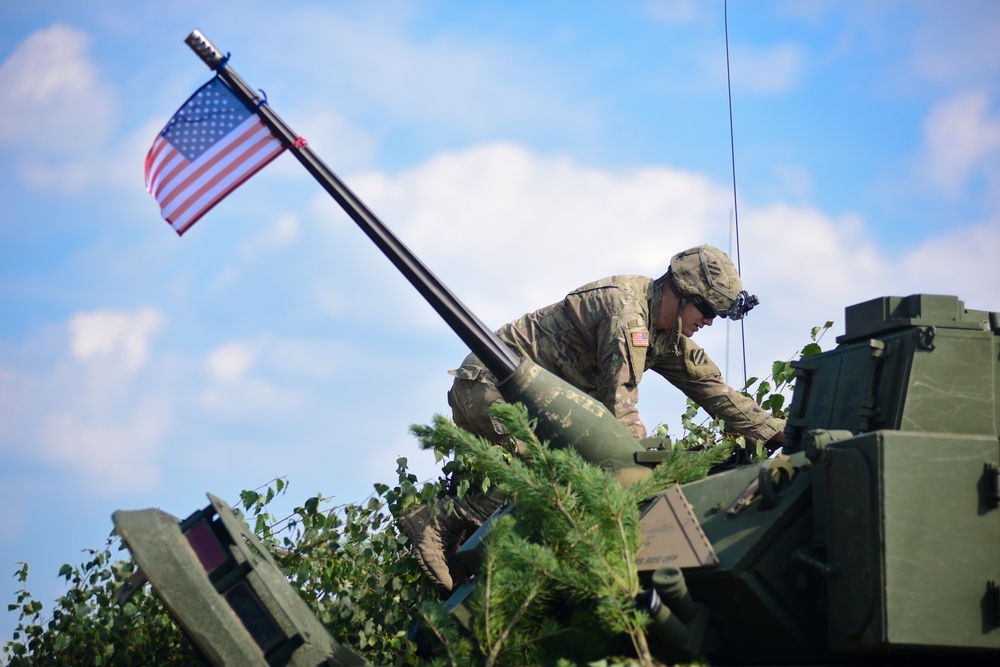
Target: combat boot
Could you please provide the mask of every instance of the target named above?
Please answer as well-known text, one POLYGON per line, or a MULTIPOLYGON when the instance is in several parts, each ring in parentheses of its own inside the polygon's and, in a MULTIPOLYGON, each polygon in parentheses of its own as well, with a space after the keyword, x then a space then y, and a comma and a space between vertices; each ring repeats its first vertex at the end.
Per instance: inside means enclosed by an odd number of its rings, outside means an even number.
POLYGON ((495 489, 486 494, 469 493, 458 499, 447 498, 439 502, 433 509, 425 505, 417 507, 399 518, 400 529, 409 539, 413 547, 413 552, 422 570, 434 584, 450 592, 470 575, 453 556, 467 537, 482 525, 485 520, 506 503, 506 499, 495 489))
POLYGON ((507 503, 507 499, 495 487, 486 493, 468 493, 454 501, 454 511, 466 520, 472 526, 474 530, 479 528, 488 518, 507 503))
POLYGON ((453 589, 454 581, 447 560, 446 533, 450 532, 450 525, 457 517, 443 517, 427 505, 421 505, 400 517, 398 522, 401 531, 409 540, 418 563, 425 575, 436 585, 449 590, 453 589))

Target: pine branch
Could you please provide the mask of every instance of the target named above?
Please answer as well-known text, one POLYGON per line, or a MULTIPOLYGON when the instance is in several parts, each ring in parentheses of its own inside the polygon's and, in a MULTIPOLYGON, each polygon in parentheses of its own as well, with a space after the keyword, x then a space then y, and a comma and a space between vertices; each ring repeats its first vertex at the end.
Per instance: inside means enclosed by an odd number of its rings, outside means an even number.
POLYGON ((539 583, 535 583, 527 596, 517 611, 507 624, 500 636, 492 646, 485 663, 485 667, 492 667, 495 663, 503 647, 504 643, 514 630, 521 619, 526 613, 537 595, 541 586, 539 583))
MULTIPOLYGON (((730 450, 725 445, 702 451, 676 450, 643 482, 624 490, 609 473, 584 461, 574 449, 552 449, 537 439, 523 406, 499 404, 490 411, 521 444, 519 457, 457 428, 450 420, 437 416, 433 427, 414 428, 424 447, 468 465, 477 482, 494 486, 515 503, 517 511, 497 522, 487 540, 480 588, 472 595, 473 621, 481 658, 491 665, 547 663, 545 638, 573 637, 574 627, 600 629, 607 634, 607 642, 626 634, 639 664, 654 665, 644 631, 649 618, 635 608, 633 600, 641 587, 634 558, 641 547, 638 507, 642 501, 672 485, 705 476, 711 466, 726 459, 730 450), (561 618, 562 630, 556 624, 557 609, 570 614, 571 618, 561 618)), ((550 659, 568 650, 587 653, 594 641, 559 644, 557 639, 550 659)), ((580 656, 588 662, 602 655, 580 656)))

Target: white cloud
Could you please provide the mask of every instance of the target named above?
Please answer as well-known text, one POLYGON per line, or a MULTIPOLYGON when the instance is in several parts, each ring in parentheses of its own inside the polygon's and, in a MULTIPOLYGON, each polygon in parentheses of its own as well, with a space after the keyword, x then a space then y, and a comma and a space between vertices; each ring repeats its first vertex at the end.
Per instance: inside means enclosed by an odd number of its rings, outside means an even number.
MULTIPOLYGON (((971 179, 982 173, 995 178, 1000 176, 995 166, 1000 162, 1000 112, 991 107, 989 96, 983 91, 972 91, 948 99, 938 104, 929 114, 924 125, 924 151, 920 158, 921 170, 931 185, 940 191, 953 196, 964 194, 971 179)), ((1000 183, 993 186, 1000 191, 1000 183)))
POLYGON ((97 67, 89 55, 89 37, 83 32, 59 24, 31 34, 0 66, 0 90, 4 91, 0 103, 0 146, 28 149, 32 152, 75 153, 101 144, 114 127, 117 109, 115 90, 103 80, 97 67))
MULTIPOLYGON (((398 175, 371 173, 352 179, 351 187, 384 219, 404 242, 483 321, 495 327, 519 315, 562 298, 570 289, 616 272, 660 276, 673 253, 705 241, 726 248, 731 195, 728 188, 700 175, 664 167, 608 170, 584 166, 564 157, 539 155, 513 144, 490 144, 442 154, 398 175)), ((846 307, 844 286, 817 272, 804 277, 790 265, 797 254, 807 266, 829 266, 846 275, 860 265, 865 276, 878 269, 866 244, 861 223, 852 217, 834 221, 807 207, 777 207, 747 214, 757 242, 744 240, 743 255, 750 288, 759 294, 766 305, 748 326, 774 331, 755 353, 765 370, 774 358, 787 356, 807 341, 808 329, 846 307), (786 297, 787 281, 795 294, 786 297)), ((409 327, 443 327, 438 317, 426 308, 395 315, 409 327)), ((722 361, 725 329, 715 326, 704 338, 722 361)))
POLYGON ((73 356, 80 360, 85 360, 104 357, 117 359, 127 371, 133 372, 141 369, 147 360, 149 339, 161 329, 165 322, 165 317, 157 309, 146 307, 132 313, 106 310, 77 314, 70 320, 69 327, 72 336, 70 345, 73 356))
POLYGON ((66 157, 57 157, 50 155, 24 154, 20 159, 20 177, 25 184, 36 190, 76 195, 87 191, 90 187, 107 185, 116 189, 115 197, 141 203, 140 215, 149 215, 149 211, 157 211, 154 200, 145 193, 142 164, 154 138, 163 125, 163 121, 152 121, 144 124, 118 141, 109 142, 100 149, 79 153, 66 157))
POLYGON ((967 308, 1000 312, 1000 294, 995 277, 996 258, 1000 255, 1000 213, 993 219, 959 229, 949 231, 927 239, 915 249, 905 255, 899 262, 900 277, 897 282, 905 281, 910 290, 905 293, 953 294, 964 301, 967 308))
POLYGON ((910 56, 914 73, 922 81, 953 90, 957 87, 993 86, 1000 71, 1000 50, 996 47, 1000 36, 1000 20, 994 0, 966 0, 954 3, 943 3, 932 0, 926 0, 916 7, 910 2, 899 3, 899 7, 908 14, 918 16, 921 20, 911 39, 910 56))
POLYGON ((287 417, 310 400, 319 398, 313 392, 339 374, 349 360, 358 357, 358 352, 336 341, 287 338, 261 337, 252 341, 230 341, 214 347, 205 357, 204 366, 209 380, 199 393, 201 406, 211 413, 229 416, 240 415, 252 418, 279 419, 287 417))
POLYGON ((200 405, 210 413, 225 415, 260 415, 278 412, 288 406, 290 395, 272 382, 252 373, 262 355, 266 354, 264 341, 251 342, 231 341, 218 346, 210 351, 205 360, 205 367, 210 380, 200 393, 200 405))
POLYGON ((538 156, 515 144, 491 144, 439 155, 400 175, 368 174, 354 179, 352 186, 386 221, 392 221, 399 236, 444 282, 453 281, 452 289, 486 322, 501 322, 523 313, 527 305, 539 306, 561 297, 568 290, 609 273, 661 273, 672 253, 726 232, 728 201, 726 190, 701 176, 661 167, 614 171, 584 167, 565 157, 538 156))
POLYGON ((64 324, 33 333, 20 347, 3 349, 4 365, 0 372, 0 453, 5 459, 44 462, 73 472, 82 485, 102 496, 152 486, 159 478, 159 461, 163 438, 168 429, 174 405, 168 392, 161 392, 165 375, 169 376, 171 369, 149 363, 149 342, 166 320, 156 308, 141 308, 134 311, 99 311, 77 314, 64 324))
MULTIPOLYGON (((391 224, 402 240, 485 322, 496 325, 558 299, 577 285, 615 273, 660 274, 673 252, 704 242, 727 248, 729 188, 693 173, 659 167, 611 171, 583 166, 566 158, 538 155, 513 144, 490 144, 438 155, 415 168, 393 176, 372 173, 354 180, 355 190, 391 224)), ((833 217, 810 205, 775 204, 741 208, 742 264, 747 288, 761 297, 762 305, 746 322, 752 374, 768 374, 771 360, 788 357, 808 341, 808 330, 831 319, 836 323, 826 343, 842 332, 844 307, 880 296, 917 293, 956 294, 971 308, 997 309, 996 297, 981 271, 941 270, 942 257, 952 267, 987 266, 1000 250, 998 221, 946 231, 902 256, 883 250, 869 231, 867 221, 854 214, 833 217)), ((716 326, 698 337, 719 357, 724 356, 725 327, 716 326)), ((402 315, 409 325, 441 326, 434 314, 402 315)))
MULTIPOLYGON (((361 127, 351 122, 341 114, 327 109, 312 112, 305 110, 295 114, 295 129, 308 142, 308 146, 319 155, 336 156, 336 166, 338 171, 349 171, 370 163, 375 153, 375 143, 372 137, 361 127)), ((277 171, 282 174, 300 176, 304 170, 297 160, 290 157, 276 161, 269 171, 277 171)))
POLYGON ((40 435, 40 443, 46 460, 71 467, 83 473, 82 479, 98 493, 108 495, 155 486, 160 478, 158 462, 162 438, 167 426, 169 410, 167 406, 155 401, 144 401, 114 416, 99 413, 93 414, 84 409, 55 410, 45 416, 40 435))
POLYGON ((240 253, 244 259, 251 260, 263 253, 280 248, 289 246, 299 239, 300 225, 298 217, 293 214, 285 214, 280 216, 269 227, 243 243, 240 247, 240 253))
POLYGON ((267 380, 255 377, 250 377, 237 382, 229 382, 209 385, 200 392, 200 405, 207 413, 228 418, 250 417, 269 421, 266 416, 286 415, 288 409, 300 403, 302 398, 300 393, 294 390, 288 391, 267 380))
POLYGON ((237 382, 244 378, 247 372, 253 365, 259 353, 259 346, 238 342, 231 342, 219 346, 210 351, 206 360, 206 368, 213 380, 224 383, 237 382))

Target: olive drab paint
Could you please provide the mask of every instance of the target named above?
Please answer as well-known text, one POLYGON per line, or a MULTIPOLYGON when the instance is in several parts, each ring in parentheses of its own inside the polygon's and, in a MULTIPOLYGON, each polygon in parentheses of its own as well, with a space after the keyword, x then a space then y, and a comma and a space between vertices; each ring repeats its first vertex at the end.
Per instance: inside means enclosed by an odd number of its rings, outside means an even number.
POLYGON ((533 418, 537 420, 536 433, 540 440, 548 442, 551 447, 575 449, 586 460, 608 470, 614 470, 636 466, 635 454, 645 451, 640 444, 603 404, 547 371, 525 357, 513 376, 498 384, 497 388, 508 402, 524 404, 533 418))
POLYGON ((910 663, 916 658, 963 664, 996 664, 1000 655, 1000 313, 969 310, 954 296, 913 295, 881 298, 846 308, 846 331, 836 349, 795 363, 797 375, 782 458, 712 476, 680 487, 720 563, 681 568, 693 601, 711 610, 711 621, 699 646, 658 646, 660 659, 674 660, 695 653, 716 664, 910 663))
MULTIPOLYGON (((636 563, 646 590, 636 602, 652 616, 648 633, 654 656, 667 663, 706 657, 711 664, 912 664, 915 660, 965 664, 996 664, 1000 656, 1000 313, 970 310, 954 296, 914 295, 905 298, 884 297, 847 308, 845 332, 836 349, 795 363, 797 376, 782 455, 759 464, 739 467, 666 491, 643 504, 640 524, 645 541, 636 563), (685 590, 682 603, 674 590, 679 583, 685 590)), ((456 615, 466 614, 474 581, 454 593, 448 604, 456 615)), ((477 532, 461 550, 481 549, 485 539, 477 532)))
POLYGON ((158 509, 119 511, 112 516, 116 529, 132 555, 138 569, 118 598, 122 605, 133 590, 148 581, 172 617, 209 664, 219 667, 268 667, 285 666, 370 667, 370 663, 352 649, 337 642, 309 609, 248 525, 222 500, 208 493, 210 504, 182 521, 158 509))

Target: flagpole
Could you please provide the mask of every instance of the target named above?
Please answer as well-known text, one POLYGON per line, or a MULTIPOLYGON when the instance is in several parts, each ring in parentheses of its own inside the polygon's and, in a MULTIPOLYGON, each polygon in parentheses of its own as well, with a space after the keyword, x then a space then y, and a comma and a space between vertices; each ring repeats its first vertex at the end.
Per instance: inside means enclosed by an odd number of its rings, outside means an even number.
POLYGON ((228 59, 199 30, 195 30, 184 40, 209 68, 217 72, 219 76, 260 118, 397 268, 496 377, 501 383, 513 374, 521 359, 466 307, 378 218, 323 162, 307 145, 268 105, 227 63, 228 59))

